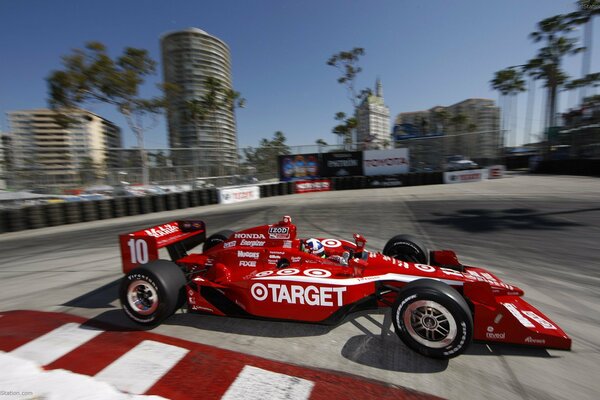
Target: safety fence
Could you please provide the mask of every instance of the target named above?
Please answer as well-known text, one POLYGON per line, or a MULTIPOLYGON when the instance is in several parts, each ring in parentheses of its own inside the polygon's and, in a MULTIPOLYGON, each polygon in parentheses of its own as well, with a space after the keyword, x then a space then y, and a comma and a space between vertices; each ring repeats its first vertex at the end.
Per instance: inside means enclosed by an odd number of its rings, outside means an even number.
MULTIPOLYGON (((36 205, 15 209, 0 210, 0 233, 12 232, 86 222, 146 214, 211 205, 220 203, 219 190, 215 188, 204 189, 181 192, 139 197, 120 197, 100 200, 56 203, 36 205)), ((330 190, 345 190, 395 186, 410 186, 440 184, 444 183, 443 172, 430 172, 426 173, 410 173, 401 175, 376 177, 356 176, 330 178, 331 184, 330 190)), ((258 185, 260 198, 296 194, 296 182, 277 182, 258 185)))

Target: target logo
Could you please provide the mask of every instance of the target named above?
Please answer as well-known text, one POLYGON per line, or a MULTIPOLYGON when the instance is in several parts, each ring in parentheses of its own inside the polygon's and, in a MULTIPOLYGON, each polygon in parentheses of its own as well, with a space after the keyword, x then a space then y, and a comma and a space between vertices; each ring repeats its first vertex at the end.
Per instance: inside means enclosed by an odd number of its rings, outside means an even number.
POLYGON ((268 294, 268 291, 266 287, 262 284, 256 284, 251 287, 251 293, 254 298, 259 301, 263 301, 267 298, 268 294))
POLYGON ((421 264, 415 264, 415 267, 420 270, 424 272, 433 272, 436 270, 435 267, 429 265, 421 264))
POLYGON ((339 247, 342 245, 340 241, 335 239, 326 239, 322 241, 323 246, 330 248, 334 248, 339 247))
POLYGON ((304 275, 311 277, 329 277, 332 275, 330 271, 325 270, 321 269, 308 269, 303 272, 304 275))
POLYGON ((283 276, 290 275, 294 275, 299 273, 300 271, 297 269, 291 268, 293 269, 284 269, 277 271, 277 275, 283 276))

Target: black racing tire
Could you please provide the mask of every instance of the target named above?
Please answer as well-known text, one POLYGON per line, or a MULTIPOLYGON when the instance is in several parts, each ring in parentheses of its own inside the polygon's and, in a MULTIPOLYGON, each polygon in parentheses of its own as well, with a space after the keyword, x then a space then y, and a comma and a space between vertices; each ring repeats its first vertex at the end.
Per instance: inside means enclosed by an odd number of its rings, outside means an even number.
POLYGON ((399 337, 408 347, 425 356, 434 358, 447 359, 455 357, 463 353, 471 343, 473 335, 473 320, 471 312, 465 299, 453 288, 439 281, 428 279, 419 279, 408 284, 401 290, 392 308, 392 318, 396 333, 399 337))
POLYGON ((131 320, 141 325, 151 327, 156 326, 175 312, 185 301, 185 290, 186 280, 183 272, 176 263, 164 260, 156 260, 131 271, 123 278, 119 291, 120 302, 125 313, 131 320))
POLYGON ((396 235, 387 242, 382 253, 387 256, 389 256, 402 261, 424 264, 428 264, 429 260, 429 253, 426 247, 417 239, 409 235, 396 235))
POLYGON ((203 246, 203 252, 205 252, 211 248, 227 240, 230 236, 236 232, 229 230, 222 230, 210 236, 205 242, 203 246))

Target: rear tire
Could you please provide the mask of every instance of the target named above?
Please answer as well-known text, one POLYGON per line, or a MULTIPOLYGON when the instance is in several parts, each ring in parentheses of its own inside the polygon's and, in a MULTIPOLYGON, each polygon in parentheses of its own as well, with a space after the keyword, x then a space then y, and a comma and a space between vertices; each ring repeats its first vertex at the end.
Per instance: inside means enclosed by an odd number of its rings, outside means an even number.
POLYGON ((420 279, 407 284, 401 291, 392 308, 392 317, 396 333, 407 346, 424 356, 443 359, 453 358, 463 353, 471 343, 473 335, 473 321, 471 312, 464 298, 453 288, 439 281, 428 279, 420 279))
POLYGON ((157 260, 137 268, 129 272, 122 280, 119 291, 119 296, 122 307, 127 316, 136 323, 146 326, 157 326, 165 319, 172 315, 185 301, 185 289, 186 281, 183 273, 177 264, 164 260, 157 260))
POLYGON ((417 239, 408 235, 397 235, 389 240, 385 245, 382 253, 387 256, 389 256, 402 261, 424 264, 428 264, 429 253, 426 247, 417 239))
POLYGON ((226 241, 230 236, 236 232, 229 230, 224 230, 216 233, 210 236, 205 242, 203 248, 203 252, 205 252, 211 248, 217 245, 226 241))

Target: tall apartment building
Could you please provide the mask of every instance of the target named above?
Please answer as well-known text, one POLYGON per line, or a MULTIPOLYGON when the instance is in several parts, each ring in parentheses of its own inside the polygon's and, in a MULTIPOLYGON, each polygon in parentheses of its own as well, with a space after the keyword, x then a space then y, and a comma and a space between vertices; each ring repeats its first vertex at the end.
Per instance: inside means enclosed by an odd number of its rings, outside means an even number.
POLYGON ((405 146, 415 138, 422 139, 420 147, 427 147, 427 142, 431 143, 436 152, 441 153, 441 157, 459 154, 485 162, 499 158, 502 145, 502 133, 500 129, 500 109, 495 104, 493 100, 487 99, 471 98, 449 106, 438 106, 422 111, 399 113, 396 118, 394 128, 394 139, 397 146, 405 146))
POLYGON ((381 81, 377 78, 374 94, 367 96, 356 110, 357 120, 357 143, 365 143, 365 147, 381 147, 391 142, 390 119, 390 113, 389 108, 384 104, 383 91, 381 81))
POLYGON ((184 30, 165 34, 161 37, 161 46, 164 81, 178 85, 181 90, 168 98, 169 106, 167 116, 170 147, 175 148, 194 148, 199 150, 184 152, 177 152, 175 162, 181 165, 199 166, 204 174, 230 173, 237 162, 237 138, 234 114, 232 110, 225 108, 218 110, 215 115, 209 115, 202 120, 191 120, 187 103, 192 100, 200 100, 207 91, 205 83, 207 78, 211 77, 219 80, 224 88, 232 89, 230 49, 225 42, 197 28, 189 28, 184 30))
POLYGON ((109 168, 119 168, 119 157, 108 149, 122 147, 121 130, 111 122, 93 113, 81 109, 69 111, 66 115, 74 121, 66 128, 62 127, 55 121, 55 111, 48 109, 33 109, 8 112, 10 131, 11 172, 26 174, 31 180, 33 176, 36 182, 48 185, 59 185, 78 183, 80 170, 94 164, 98 176, 106 175, 109 168))
POLYGON ((8 140, 8 135, 0 131, 0 190, 6 189, 6 177, 8 164, 7 157, 5 149, 6 149, 6 144, 8 140))

